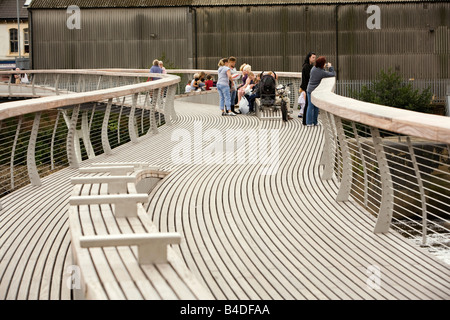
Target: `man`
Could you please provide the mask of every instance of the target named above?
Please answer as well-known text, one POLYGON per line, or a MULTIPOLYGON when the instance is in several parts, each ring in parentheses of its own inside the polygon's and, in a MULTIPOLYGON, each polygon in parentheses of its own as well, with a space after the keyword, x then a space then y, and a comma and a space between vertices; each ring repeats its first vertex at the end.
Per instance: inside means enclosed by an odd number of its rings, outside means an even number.
POLYGON ((234 108, 236 104, 237 90, 237 86, 235 82, 240 76, 238 72, 235 67, 237 59, 232 56, 228 58, 229 64, 229 66, 233 80, 234 80, 230 86, 231 104, 231 111, 237 114, 241 113, 240 112, 235 110, 234 108))
MULTIPOLYGON (((316 58, 316 54, 313 52, 309 52, 306 57, 303 63, 302 68, 302 78, 301 89, 306 92, 307 90, 308 85, 310 77, 310 73, 312 68, 314 65, 316 58)), ((302 120, 302 124, 306 126, 306 117, 308 106, 308 100, 306 100, 305 106, 303 110, 302 120)))

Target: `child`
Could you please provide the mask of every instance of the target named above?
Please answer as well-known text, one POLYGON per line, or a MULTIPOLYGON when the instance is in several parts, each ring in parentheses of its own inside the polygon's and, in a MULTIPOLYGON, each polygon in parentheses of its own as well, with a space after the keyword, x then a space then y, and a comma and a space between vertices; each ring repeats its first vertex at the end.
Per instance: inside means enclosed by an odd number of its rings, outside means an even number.
POLYGON ((200 87, 200 80, 199 76, 200 77, 198 73, 196 73, 195 75, 194 73, 194 78, 191 82, 191 84, 190 84, 192 89, 190 90, 194 91, 198 91, 201 90, 200 87))
POLYGON ((185 93, 188 93, 192 91, 192 88, 190 84, 192 82, 188 81, 185 88, 185 93))
POLYGON ((214 84, 212 78, 212 76, 211 75, 207 75, 206 78, 207 80, 205 81, 206 89, 207 90, 211 90, 211 88, 212 88, 214 84))
POLYGON ((299 91, 298 103, 300 110, 298 117, 302 117, 303 115, 305 105, 306 101, 306 94, 304 90, 300 88, 299 91))

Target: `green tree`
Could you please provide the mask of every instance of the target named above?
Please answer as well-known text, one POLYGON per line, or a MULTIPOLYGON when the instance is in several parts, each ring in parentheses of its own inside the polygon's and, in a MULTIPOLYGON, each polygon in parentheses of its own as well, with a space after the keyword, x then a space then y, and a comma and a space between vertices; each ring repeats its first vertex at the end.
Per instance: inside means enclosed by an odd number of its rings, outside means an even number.
POLYGON ((411 83, 406 83, 395 71, 394 73, 390 68, 386 73, 383 69, 377 74, 376 78, 371 87, 364 85, 359 92, 352 92, 352 96, 357 99, 362 101, 399 108, 420 112, 429 113, 433 113, 433 109, 431 106, 432 93, 429 87, 420 92, 416 89, 413 88, 411 83))

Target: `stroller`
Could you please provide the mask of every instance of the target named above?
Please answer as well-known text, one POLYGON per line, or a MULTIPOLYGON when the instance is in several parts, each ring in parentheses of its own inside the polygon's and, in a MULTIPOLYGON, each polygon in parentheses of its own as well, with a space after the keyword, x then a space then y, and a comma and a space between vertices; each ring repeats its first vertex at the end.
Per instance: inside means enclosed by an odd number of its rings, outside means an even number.
POLYGON ((274 113, 276 113, 281 109, 283 121, 287 121, 288 117, 287 106, 285 102, 282 98, 284 96, 288 93, 287 88, 290 84, 286 86, 282 85, 277 86, 276 81, 276 73, 272 71, 273 72, 273 76, 269 74, 264 74, 264 70, 260 75, 260 81, 258 89, 260 98, 258 107, 260 111, 270 110, 274 113), (277 95, 279 96, 277 100, 277 95))
POLYGON ((264 74, 264 70, 260 75, 260 81, 258 89, 259 89, 260 103, 260 108, 267 107, 274 107, 276 98, 276 82, 275 78, 276 76, 275 72, 273 72, 273 76, 268 74, 264 74))

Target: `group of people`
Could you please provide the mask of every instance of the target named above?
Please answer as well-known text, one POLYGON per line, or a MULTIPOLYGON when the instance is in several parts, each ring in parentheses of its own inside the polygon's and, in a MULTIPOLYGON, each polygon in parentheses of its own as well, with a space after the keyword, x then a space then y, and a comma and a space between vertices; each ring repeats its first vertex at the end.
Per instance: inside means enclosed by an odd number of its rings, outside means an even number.
POLYGON ((326 62, 326 57, 322 56, 316 59, 316 54, 313 52, 309 52, 304 61, 302 68, 302 82, 300 88, 300 93, 299 102, 301 109, 298 116, 303 118, 302 121, 303 125, 310 126, 318 126, 318 115, 319 109, 311 102, 311 94, 318 86, 323 78, 331 77, 335 77, 335 71, 331 64, 326 62), (325 70, 326 67, 329 71, 325 70))
POLYGON ((194 78, 188 81, 185 88, 185 92, 187 93, 191 92, 200 91, 211 90, 212 87, 214 87, 214 81, 212 76, 208 74, 207 76, 206 73, 202 71, 202 72, 194 74, 194 78))
POLYGON ((232 57, 221 59, 218 64, 218 72, 217 89, 219 93, 220 101, 220 108, 223 115, 228 115, 233 116, 242 113, 234 108, 238 108, 244 95, 248 101, 250 113, 254 112, 254 101, 258 96, 257 92, 258 85, 260 82, 260 75, 256 75, 252 72, 251 65, 245 63, 241 65, 239 69, 240 73, 236 70, 236 58, 232 56, 232 57), (236 81, 242 76, 242 83, 238 86, 236 81))
MULTIPOLYGON (((220 101, 220 109, 223 115, 229 115, 234 116, 240 112, 235 110, 235 102, 238 104, 244 95, 248 101, 250 114, 254 112, 254 100, 260 96, 257 89, 260 81, 260 75, 255 76, 251 70, 251 66, 247 64, 243 64, 240 69, 242 76, 242 83, 240 87, 237 87, 235 81, 241 76, 235 68, 236 62, 236 57, 222 58, 218 64, 218 72, 217 89, 219 93, 220 101)), ((322 56, 316 59, 316 54, 313 52, 309 52, 304 61, 302 68, 302 82, 299 91, 299 98, 300 112, 298 116, 302 118, 303 125, 310 126, 318 126, 318 115, 319 109, 311 102, 311 94, 317 87, 323 78, 335 76, 335 71, 331 64, 326 62, 326 57, 322 56)), ((277 76, 270 71, 267 75, 273 76, 276 80, 277 76)), ((290 115, 287 119, 291 120, 290 115)))
MULTIPOLYGON (((157 59, 154 59, 151 67, 149 71, 151 73, 155 73, 166 74, 167 72, 164 66, 164 62, 157 59)), ((150 77, 146 81, 155 80, 161 79, 157 77, 150 77)))
MULTIPOLYGON (((26 73, 16 73, 18 74, 14 74, 14 77, 12 82, 16 84, 29 84, 30 82, 26 73)), ((21 71, 21 69, 19 68, 14 69, 17 71, 21 71)))

